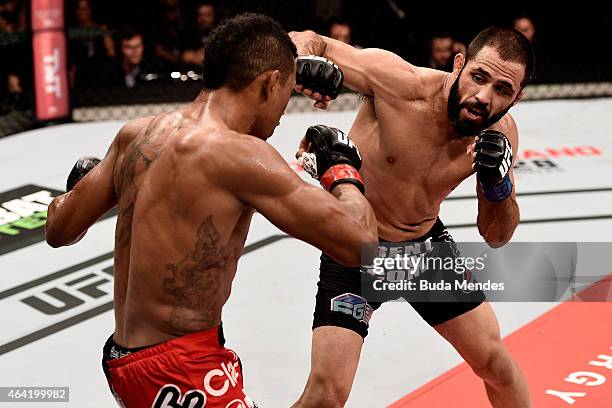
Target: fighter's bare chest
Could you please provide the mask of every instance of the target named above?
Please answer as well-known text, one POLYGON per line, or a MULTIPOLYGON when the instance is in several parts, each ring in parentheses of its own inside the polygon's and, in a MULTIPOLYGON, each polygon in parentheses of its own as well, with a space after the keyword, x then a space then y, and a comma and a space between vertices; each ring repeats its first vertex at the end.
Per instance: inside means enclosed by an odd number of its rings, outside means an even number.
POLYGON ((412 109, 394 117, 401 119, 392 120, 382 115, 378 115, 378 125, 373 135, 367 140, 363 139, 362 153, 364 157, 364 171, 372 175, 376 172, 378 181, 384 176, 392 175, 394 180, 399 183, 417 184, 435 193, 445 194, 454 188, 463 180, 472 174, 472 159, 468 149, 473 142, 473 138, 448 137, 448 124, 436 117, 425 109, 412 109))

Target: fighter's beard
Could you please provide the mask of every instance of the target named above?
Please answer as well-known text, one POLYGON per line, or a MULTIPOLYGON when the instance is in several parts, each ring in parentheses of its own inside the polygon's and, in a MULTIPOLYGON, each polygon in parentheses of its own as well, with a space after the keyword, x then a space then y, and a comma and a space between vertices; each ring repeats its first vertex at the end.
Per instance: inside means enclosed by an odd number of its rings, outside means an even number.
POLYGON ((496 114, 490 116, 483 120, 481 124, 476 124, 465 121, 461 121, 460 116, 460 111, 465 105, 460 105, 458 91, 459 79, 463 71, 463 67, 459 74, 451 87, 447 105, 448 116, 455 131, 458 135, 463 137, 468 136, 473 136, 481 131, 490 127, 499 121, 509 110, 513 104, 511 104, 504 110, 496 114))

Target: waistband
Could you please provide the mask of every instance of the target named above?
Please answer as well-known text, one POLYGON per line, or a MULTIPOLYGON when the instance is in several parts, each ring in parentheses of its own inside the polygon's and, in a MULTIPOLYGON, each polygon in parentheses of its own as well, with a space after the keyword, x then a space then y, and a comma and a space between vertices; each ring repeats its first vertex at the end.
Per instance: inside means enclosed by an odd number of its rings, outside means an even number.
POLYGON ((111 335, 104 347, 104 359, 106 364, 112 368, 118 367, 172 350, 192 350, 196 349, 200 351, 210 350, 212 351, 220 349, 224 347, 225 341, 222 325, 221 325, 202 331, 183 336, 155 345, 136 348, 125 348, 115 343, 111 335))

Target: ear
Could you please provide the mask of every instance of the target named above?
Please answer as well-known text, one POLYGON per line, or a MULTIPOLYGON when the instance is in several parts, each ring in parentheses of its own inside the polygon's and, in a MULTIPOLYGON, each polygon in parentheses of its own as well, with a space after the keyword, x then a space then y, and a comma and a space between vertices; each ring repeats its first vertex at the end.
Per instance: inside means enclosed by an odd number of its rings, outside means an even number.
POLYGON ((274 70, 272 71, 268 71, 261 74, 262 78, 262 93, 264 102, 270 98, 280 85, 280 81, 281 77, 279 70, 274 70))
POLYGON ((456 71, 461 70, 463 67, 465 62, 465 58, 464 54, 460 53, 459 53, 455 55, 453 63, 453 70, 456 71))

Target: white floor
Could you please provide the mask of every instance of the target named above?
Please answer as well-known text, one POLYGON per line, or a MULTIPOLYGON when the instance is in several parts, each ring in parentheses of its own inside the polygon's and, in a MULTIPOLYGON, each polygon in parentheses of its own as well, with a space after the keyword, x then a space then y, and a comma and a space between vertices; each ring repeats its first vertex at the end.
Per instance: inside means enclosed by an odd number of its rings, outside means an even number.
MULTIPOLYGON (((241 261, 232 296, 225 309, 224 324, 228 345, 239 353, 244 363, 247 392, 262 407, 287 407, 301 392, 309 371, 310 329, 318 271, 318 251, 294 239, 284 239, 246 254, 241 261)), ((579 218, 573 221, 534 222, 520 225, 514 237, 515 241, 612 241, 612 125, 608 117, 612 109, 612 99, 572 101, 525 102, 513 109, 521 135, 520 151, 531 150, 544 154, 546 149, 555 149, 583 147, 583 151, 597 149, 598 155, 548 157, 558 166, 556 171, 542 171, 531 160, 525 165, 533 170, 516 173, 517 192, 525 193, 594 189, 606 190, 575 193, 539 194, 519 197, 522 220, 550 220, 562 218, 579 218), (602 216, 588 221, 580 218, 602 216)), ((41 242, 0 256, 0 347, 49 326, 107 304, 111 299, 109 294, 94 299, 64 284, 77 276, 72 274, 23 290, 18 294, 2 297, 1 292, 110 252, 113 248, 114 218, 99 222, 81 243, 73 247, 54 250, 41 242), (53 304, 53 300, 41 292, 57 286, 86 301, 70 310, 54 315, 46 315, 20 301, 35 294, 53 304)), ((391 403, 460 362, 459 356, 405 303, 385 304, 374 316, 348 407, 380 407, 391 403)), ((84 408, 114 406, 100 368, 101 346, 113 329, 112 312, 106 311, 68 327, 0 355, 0 386, 70 386, 70 403, 53 405, 84 408)), ((74 160, 82 155, 102 156, 121 124, 116 122, 56 126, 0 139, 0 193, 29 183, 61 190, 74 160)), ((348 130, 355 112, 287 114, 271 141, 290 162, 298 142, 307 126, 321 122, 348 130)), ((474 198, 456 198, 444 204, 441 216, 457 241, 481 241, 475 228, 476 202, 474 198)), ((551 303, 499 303, 494 305, 504 335, 512 332, 555 305, 551 303)), ((257 214, 247 244, 281 232, 257 214)), ((109 280, 97 288, 108 293, 112 283, 103 270, 113 262, 108 257, 79 271, 81 277, 86 271, 109 280)), ((474 179, 469 179, 453 193, 453 197, 474 196, 474 179)), ((21 402, 18 407, 39 406, 21 402)))

